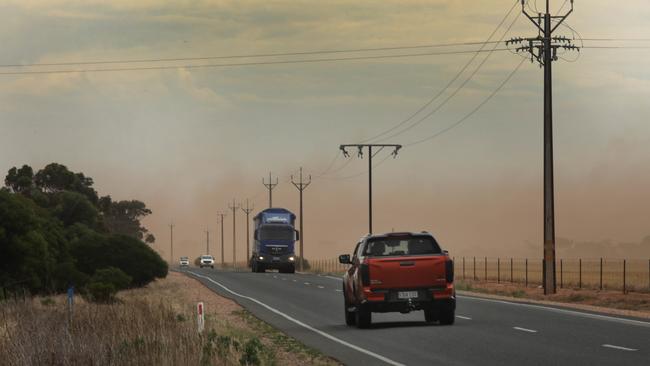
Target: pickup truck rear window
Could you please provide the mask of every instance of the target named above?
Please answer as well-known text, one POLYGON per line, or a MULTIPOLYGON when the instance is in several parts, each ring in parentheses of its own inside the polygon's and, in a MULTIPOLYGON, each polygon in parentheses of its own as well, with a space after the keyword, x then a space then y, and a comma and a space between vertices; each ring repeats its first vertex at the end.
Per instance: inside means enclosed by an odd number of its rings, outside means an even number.
POLYGON ((366 245, 364 249, 364 255, 372 257, 389 256, 427 255, 438 254, 442 254, 442 250, 437 243, 432 237, 405 237, 403 238, 371 238, 366 245))

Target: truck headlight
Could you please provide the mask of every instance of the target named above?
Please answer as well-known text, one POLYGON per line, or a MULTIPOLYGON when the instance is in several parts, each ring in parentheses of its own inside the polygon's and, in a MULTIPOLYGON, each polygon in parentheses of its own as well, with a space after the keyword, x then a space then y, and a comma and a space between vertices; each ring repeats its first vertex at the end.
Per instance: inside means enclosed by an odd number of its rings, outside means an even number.
POLYGON ((289 261, 294 261, 295 259, 292 255, 290 258, 289 256, 289 261))
POLYGON ((264 257, 263 256, 259 256, 259 260, 264 260, 264 257))

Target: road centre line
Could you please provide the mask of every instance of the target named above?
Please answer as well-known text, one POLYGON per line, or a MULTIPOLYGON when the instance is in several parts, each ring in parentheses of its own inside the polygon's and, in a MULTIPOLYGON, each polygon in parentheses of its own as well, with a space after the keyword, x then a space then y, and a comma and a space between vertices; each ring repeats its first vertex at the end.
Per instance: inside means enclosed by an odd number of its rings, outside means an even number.
POLYGON ((276 314, 281 316, 294 323, 320 335, 335 342, 382 361, 393 366, 405 366, 405 365, 378 354, 335 337, 327 333, 317 329, 290 316, 256 299, 245 295, 240 294, 232 290, 209 277, 198 274, 191 271, 187 271, 198 277, 203 278, 215 284, 231 294, 253 302, 276 314))
POLYGON ((456 317, 461 319, 468 320, 472 320, 472 318, 470 317, 468 317, 460 315, 456 315, 456 317))
POLYGON ((304 285, 310 285, 310 283, 308 282, 304 282, 304 285))
POLYGON ((539 331, 530 329, 519 327, 513 327, 513 329, 525 332, 532 333, 536 333, 539 331))
POLYGON ((317 285, 319 286, 316 286, 320 289, 324 289, 324 286, 317 285))
POLYGON ((638 349, 634 349, 625 347, 608 344, 603 344, 602 347, 614 349, 626 351, 638 351, 638 349))
POLYGON ((616 322, 624 324, 640 326, 650 328, 650 322, 631 319, 608 316, 604 315, 587 313, 578 311, 557 308, 540 305, 507 301, 470 296, 461 295, 456 297, 459 298, 481 301, 498 303, 516 306, 526 307, 538 309, 571 315, 595 319, 616 322))

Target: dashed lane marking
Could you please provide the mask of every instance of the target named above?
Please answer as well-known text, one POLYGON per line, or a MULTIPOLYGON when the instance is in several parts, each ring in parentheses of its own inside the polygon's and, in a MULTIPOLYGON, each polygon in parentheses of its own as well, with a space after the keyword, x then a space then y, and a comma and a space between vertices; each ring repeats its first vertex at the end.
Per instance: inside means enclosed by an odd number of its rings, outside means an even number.
POLYGON ((472 320, 472 318, 470 317, 460 315, 456 315, 457 318, 467 320, 472 320))
POLYGON ((625 347, 608 344, 603 344, 602 347, 614 349, 618 350, 634 352, 632 351, 638 351, 638 349, 629 348, 625 347))
POLYGON ((536 333, 539 331, 530 329, 519 327, 513 327, 513 329, 520 331, 531 333, 536 333))

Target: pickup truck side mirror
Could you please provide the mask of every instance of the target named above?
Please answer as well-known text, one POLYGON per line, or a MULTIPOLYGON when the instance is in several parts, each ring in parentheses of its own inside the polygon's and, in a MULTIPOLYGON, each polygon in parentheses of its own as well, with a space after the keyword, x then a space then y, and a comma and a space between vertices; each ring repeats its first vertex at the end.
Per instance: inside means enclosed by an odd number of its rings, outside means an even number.
POLYGON ((295 230, 295 238, 296 242, 298 240, 300 240, 300 232, 297 230, 295 230))
POLYGON ((445 255, 449 255, 449 254, 448 250, 443 250, 443 252, 445 255))
POLYGON ((350 258, 350 255, 346 254, 339 256, 339 263, 344 264, 352 264, 352 262, 350 258))

